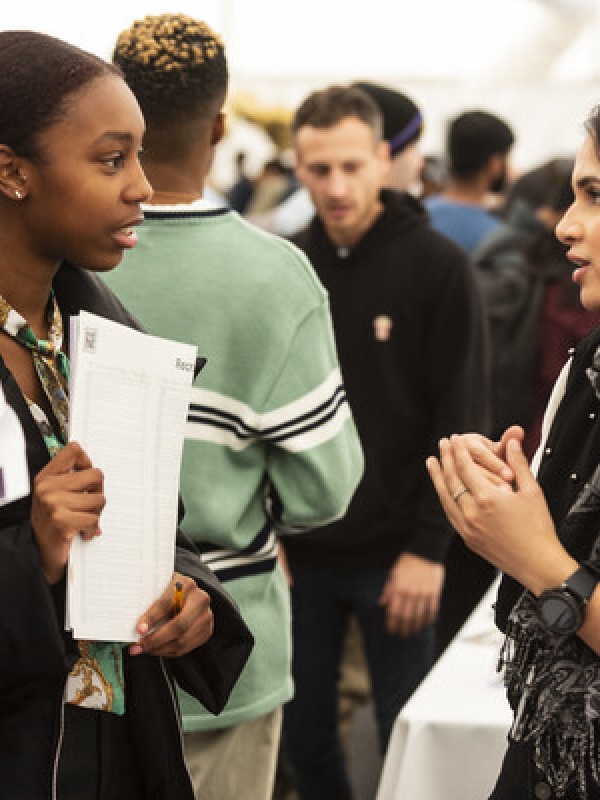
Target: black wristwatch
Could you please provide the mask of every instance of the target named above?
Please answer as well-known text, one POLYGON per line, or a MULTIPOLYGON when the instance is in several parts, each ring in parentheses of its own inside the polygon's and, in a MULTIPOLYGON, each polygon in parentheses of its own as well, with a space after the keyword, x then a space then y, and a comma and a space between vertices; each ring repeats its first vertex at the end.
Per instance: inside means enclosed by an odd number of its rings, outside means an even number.
POLYGON ((568 635, 575 634, 583 623, 585 608, 600 579, 600 574, 597 567, 585 562, 575 572, 558 587, 544 591, 537 599, 537 606, 539 617, 549 631, 561 635, 568 635))

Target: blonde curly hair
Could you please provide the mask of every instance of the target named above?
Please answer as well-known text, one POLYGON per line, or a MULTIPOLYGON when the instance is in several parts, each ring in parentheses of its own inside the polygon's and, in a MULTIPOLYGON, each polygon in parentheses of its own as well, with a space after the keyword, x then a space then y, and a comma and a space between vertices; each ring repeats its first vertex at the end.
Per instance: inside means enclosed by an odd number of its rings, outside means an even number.
POLYGON ((112 60, 122 71, 127 82, 136 96, 146 119, 151 123, 172 122, 174 117, 186 117, 201 110, 212 111, 216 104, 222 104, 227 89, 228 75, 224 44, 219 36, 205 23, 180 13, 167 13, 159 15, 147 15, 119 34, 114 50, 112 60))

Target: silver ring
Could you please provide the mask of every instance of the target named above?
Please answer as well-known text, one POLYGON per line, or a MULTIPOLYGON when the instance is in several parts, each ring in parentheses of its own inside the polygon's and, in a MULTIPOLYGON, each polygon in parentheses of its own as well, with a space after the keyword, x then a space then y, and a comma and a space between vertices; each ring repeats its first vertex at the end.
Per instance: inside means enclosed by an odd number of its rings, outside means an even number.
POLYGON ((452 498, 454 502, 457 502, 460 497, 465 493, 469 492, 468 488, 464 486, 462 486, 458 491, 453 494, 452 498))

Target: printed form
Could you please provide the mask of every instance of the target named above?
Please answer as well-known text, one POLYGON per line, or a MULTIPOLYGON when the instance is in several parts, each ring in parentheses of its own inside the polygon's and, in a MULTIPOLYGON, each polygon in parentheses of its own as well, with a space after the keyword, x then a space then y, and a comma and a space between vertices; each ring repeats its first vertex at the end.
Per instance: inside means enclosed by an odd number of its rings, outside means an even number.
POLYGON ((154 337, 86 312, 71 318, 71 366, 69 407, 70 440, 79 442, 95 466, 103 471, 106 505, 100 517, 101 536, 88 542, 76 536, 69 554, 66 625, 76 639, 130 642, 137 640, 136 621, 164 590, 173 573, 178 506, 179 476, 185 429, 197 351, 193 346, 154 337))

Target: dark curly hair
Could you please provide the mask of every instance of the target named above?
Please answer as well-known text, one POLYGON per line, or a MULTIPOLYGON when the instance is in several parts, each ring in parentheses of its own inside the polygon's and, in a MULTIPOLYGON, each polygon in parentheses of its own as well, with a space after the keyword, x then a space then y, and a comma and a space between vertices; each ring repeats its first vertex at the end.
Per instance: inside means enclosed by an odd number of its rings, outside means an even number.
POLYGON ((138 101, 148 125, 156 127, 166 127, 179 120, 185 120, 202 115, 210 118, 224 103, 228 82, 228 71, 224 46, 220 38, 204 23, 183 14, 163 14, 158 16, 149 15, 135 22, 118 37, 112 58, 114 63, 119 66, 138 101))
POLYGON ((44 131, 69 113, 69 98, 88 83, 106 74, 121 74, 117 68, 96 56, 59 39, 42 33, 16 31, 0 31, 0 143, 7 145, 17 154, 24 157, 41 159, 43 155, 39 147, 38 136, 44 131))

